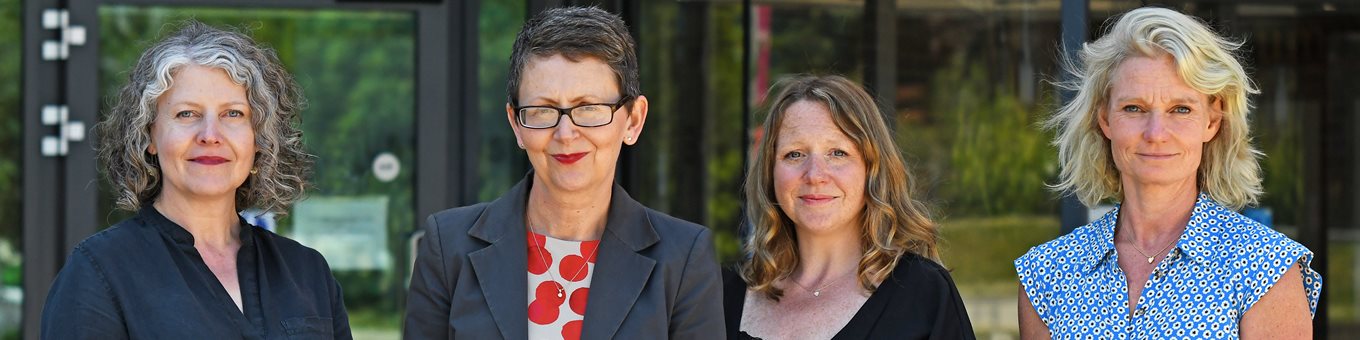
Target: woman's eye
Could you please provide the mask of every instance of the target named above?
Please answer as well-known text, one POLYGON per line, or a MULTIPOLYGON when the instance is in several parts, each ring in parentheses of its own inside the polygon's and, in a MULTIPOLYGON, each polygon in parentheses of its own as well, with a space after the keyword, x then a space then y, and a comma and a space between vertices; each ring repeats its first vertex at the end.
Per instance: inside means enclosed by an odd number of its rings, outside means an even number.
POLYGON ((184 111, 180 111, 175 114, 176 119, 177 118, 186 118, 191 117, 195 114, 191 111, 187 110, 184 111))
POLYGON ((1172 113, 1187 114, 1191 112, 1190 108, 1182 106, 1179 106, 1172 109, 1172 113))
POLYGON ((243 117, 244 115, 245 114, 241 111, 237 110, 230 110, 225 114, 229 117, 243 117))
POLYGON ((805 155, 804 154, 798 151, 793 151, 786 153, 784 156, 785 159, 796 159, 801 158, 805 155))
POLYGON ((831 155, 839 157, 844 157, 849 156, 848 152, 842 150, 836 149, 838 150, 832 150, 831 155))
POLYGON ((1127 112, 1142 112, 1142 110, 1140 107, 1133 105, 1127 105, 1122 108, 1122 111, 1127 112))

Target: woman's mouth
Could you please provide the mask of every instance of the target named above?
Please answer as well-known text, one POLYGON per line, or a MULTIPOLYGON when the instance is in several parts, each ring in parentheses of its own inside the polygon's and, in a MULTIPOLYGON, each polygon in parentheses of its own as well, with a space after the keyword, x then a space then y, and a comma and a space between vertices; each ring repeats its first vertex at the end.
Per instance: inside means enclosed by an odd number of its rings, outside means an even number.
POLYGON ((192 158, 189 161, 205 165, 215 165, 222 164, 228 162, 228 160, 224 158, 215 156, 202 156, 198 157, 192 158))
POLYGON ((814 194, 808 195, 801 195, 797 197, 804 202, 803 203, 809 205, 814 205, 829 202, 835 198, 835 196, 814 194))
POLYGON ((563 154, 553 154, 552 157, 556 160, 564 164, 572 164, 578 161, 584 157, 588 153, 582 152, 581 153, 563 154))

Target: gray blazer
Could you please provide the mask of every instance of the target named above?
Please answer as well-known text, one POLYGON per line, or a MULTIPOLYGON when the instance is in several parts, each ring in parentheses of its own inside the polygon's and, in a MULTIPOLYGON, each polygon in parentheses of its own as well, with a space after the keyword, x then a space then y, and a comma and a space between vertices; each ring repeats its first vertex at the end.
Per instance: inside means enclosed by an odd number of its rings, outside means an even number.
MULTIPOLYGON (((721 275, 708 229, 644 207, 615 184, 583 322, 582 339, 661 339, 722 339, 725 335, 722 304, 721 275)), ((404 337, 410 339, 526 339, 528 324, 527 242, 524 217, 527 198, 533 172, 496 201, 446 210, 430 216, 419 246, 407 302, 404 337)))

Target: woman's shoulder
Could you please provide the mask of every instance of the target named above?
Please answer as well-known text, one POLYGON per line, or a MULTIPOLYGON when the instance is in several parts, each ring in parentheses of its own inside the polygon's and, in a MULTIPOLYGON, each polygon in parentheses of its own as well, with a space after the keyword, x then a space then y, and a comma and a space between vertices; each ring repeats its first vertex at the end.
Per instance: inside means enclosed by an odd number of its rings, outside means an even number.
POLYGON ((93 254, 125 254, 132 250, 138 249, 157 235, 155 230, 140 216, 135 215, 87 237, 75 246, 75 251, 87 252, 93 254))
POLYGON ((956 289, 949 271, 946 267, 935 261, 913 253, 907 252, 900 257, 890 276, 881 285, 892 284, 915 290, 934 291, 951 291, 956 289))
POLYGON ((696 223, 681 219, 644 206, 648 219, 659 234, 662 234, 663 238, 667 234, 682 235, 690 237, 694 237, 701 233, 708 232, 708 228, 696 223))
POLYGON ((476 204, 448 209, 434 213, 428 217, 427 224, 430 228, 434 228, 441 233, 450 229, 459 229, 465 232, 470 229, 474 222, 483 214, 490 203, 488 201, 476 204))
POLYGON ((1044 243, 1032 247, 1024 254, 1014 261, 1014 265, 1019 269, 1052 265, 1056 262, 1066 263, 1091 258, 1094 254, 1113 247, 1113 240, 1112 235, 1107 235, 1113 228, 1105 225, 1104 218, 1079 227, 1066 234, 1044 243))

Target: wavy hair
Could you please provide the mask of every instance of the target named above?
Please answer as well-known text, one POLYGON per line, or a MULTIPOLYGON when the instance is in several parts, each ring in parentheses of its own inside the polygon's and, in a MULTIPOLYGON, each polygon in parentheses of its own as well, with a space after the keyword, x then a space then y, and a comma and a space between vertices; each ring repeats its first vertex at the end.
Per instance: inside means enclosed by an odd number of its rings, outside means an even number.
POLYGON ((156 104, 159 97, 173 86, 175 73, 188 64, 223 69, 236 84, 246 87, 257 151, 254 157, 255 172, 235 191, 236 209, 255 208, 285 215, 286 208, 303 197, 311 171, 312 157, 304 151, 299 116, 306 103, 294 78, 283 68, 274 51, 260 47, 248 36, 189 20, 179 29, 144 52, 128 74, 128 81, 120 90, 112 108, 95 128, 100 140, 95 151, 114 189, 117 208, 134 211, 154 201, 161 191, 163 178, 156 157, 147 152, 151 142, 151 127, 156 115, 156 104))
POLYGON ((860 149, 865 159, 867 180, 865 186, 866 205, 860 216, 863 223, 859 240, 864 252, 858 265, 857 278, 862 288, 871 291, 890 274, 903 254, 912 253, 938 262, 938 228, 930 218, 928 206, 914 198, 913 179, 885 121, 873 98, 859 85, 843 77, 834 75, 820 76, 804 75, 780 81, 775 87, 782 88, 775 97, 762 126, 767 136, 758 144, 745 181, 746 207, 753 230, 744 250, 750 257, 741 265, 740 273, 750 288, 777 301, 784 291, 773 285, 774 281, 788 277, 799 264, 796 242, 797 236, 792 220, 776 204, 773 173, 776 158, 775 150, 780 128, 789 107, 800 101, 818 102, 826 105, 836 126, 860 149))
POLYGON ((1247 115, 1252 107, 1246 96, 1261 92, 1246 73, 1236 54, 1244 43, 1221 37, 1199 19, 1165 8, 1144 7, 1127 12, 1118 19, 1103 37, 1083 46, 1076 60, 1064 59, 1063 65, 1072 78, 1057 85, 1076 93, 1075 98, 1064 105, 1045 123, 1045 127, 1057 131, 1053 143, 1058 149, 1062 167, 1059 182, 1050 186, 1056 191, 1073 194, 1089 207, 1105 199, 1122 200, 1123 194, 1119 172, 1112 158, 1110 144, 1099 128, 1098 119, 1102 107, 1108 103, 1110 87, 1119 79, 1112 79, 1114 71, 1126 59, 1136 56, 1157 57, 1168 54, 1173 58, 1180 76, 1188 86, 1224 104, 1219 133, 1205 145, 1197 181, 1199 188, 1217 202, 1234 209, 1257 203, 1262 191, 1259 158, 1263 154, 1252 146, 1247 115))

